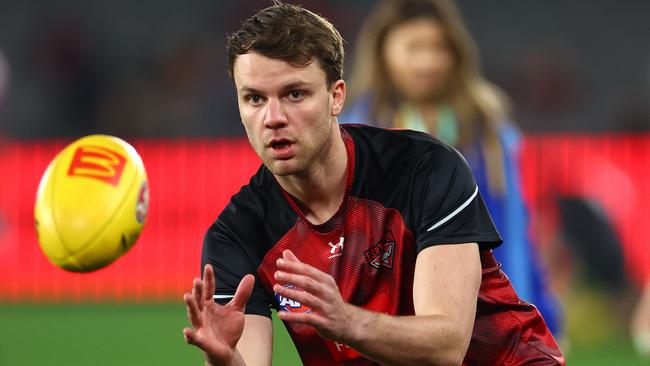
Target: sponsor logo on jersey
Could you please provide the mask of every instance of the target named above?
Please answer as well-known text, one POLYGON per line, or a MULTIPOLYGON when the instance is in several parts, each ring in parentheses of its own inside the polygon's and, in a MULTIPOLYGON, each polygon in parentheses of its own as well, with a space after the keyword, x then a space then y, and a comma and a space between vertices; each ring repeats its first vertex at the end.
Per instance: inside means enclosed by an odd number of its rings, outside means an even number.
POLYGON ((391 231, 387 231, 385 237, 381 239, 381 240, 364 252, 367 261, 369 265, 377 269, 386 268, 390 270, 392 269, 395 249, 395 241, 391 231))
POLYGON ((331 255, 327 258, 332 258, 337 257, 343 254, 344 244, 344 237, 340 237, 340 239, 338 243, 334 244, 331 242, 327 243, 330 247, 330 253, 331 255))
POLYGON ((352 360, 362 357, 359 353, 352 348, 347 345, 346 344, 334 341, 326 341, 326 345, 328 349, 334 360, 339 362, 352 360))
POLYGON ((124 167, 126 163, 126 158, 120 154, 105 147, 88 145, 78 147, 74 154, 68 170, 68 176, 86 177, 99 180, 105 182, 114 186, 118 185, 123 172, 124 167))
POLYGON ((349 349, 351 348, 347 345, 343 343, 340 343, 336 341, 333 341, 334 345, 338 352, 340 352, 345 349, 349 349))
POLYGON ((146 181, 142 183, 138 196, 136 207, 136 218, 138 223, 142 224, 145 220, 147 215, 149 204, 149 195, 148 184, 146 181))
MULTIPOLYGON (((275 298, 278 305, 278 309, 281 311, 284 311, 300 313, 307 313, 311 312, 311 308, 305 305, 303 305, 299 302, 295 300, 285 297, 275 292, 275 298)), ((284 287, 297 290, 302 291, 301 289, 295 286, 287 283, 284 287)))

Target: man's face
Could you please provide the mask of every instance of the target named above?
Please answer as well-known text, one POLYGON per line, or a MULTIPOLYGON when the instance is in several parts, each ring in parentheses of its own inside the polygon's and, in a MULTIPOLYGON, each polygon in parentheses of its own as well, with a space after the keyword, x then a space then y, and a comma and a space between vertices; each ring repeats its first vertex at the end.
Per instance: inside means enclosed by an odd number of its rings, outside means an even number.
POLYGON ((266 57, 254 52, 237 56, 233 70, 233 74, 238 96, 238 102, 241 118, 251 144, 268 169, 277 176, 295 175, 307 172, 311 165, 320 158, 324 159, 331 142, 333 128, 338 128, 335 117, 340 113, 345 95, 345 85, 342 80, 336 81, 330 90, 327 85, 325 73, 316 60, 305 67, 297 67, 286 61, 266 57))

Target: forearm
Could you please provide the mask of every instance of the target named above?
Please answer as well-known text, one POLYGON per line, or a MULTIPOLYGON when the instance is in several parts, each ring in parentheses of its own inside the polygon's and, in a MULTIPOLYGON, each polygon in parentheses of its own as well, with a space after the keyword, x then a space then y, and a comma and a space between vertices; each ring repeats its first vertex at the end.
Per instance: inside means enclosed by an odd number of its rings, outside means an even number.
POLYGON ((286 322, 297 322, 314 326, 322 337, 349 346, 373 360, 386 365, 460 365, 469 346, 476 313, 476 304, 481 278, 479 251, 474 243, 433 246, 420 251, 414 275, 413 304, 417 315, 397 317, 369 311, 345 302, 333 277, 299 261, 292 252, 286 250, 277 262, 279 269, 274 276, 280 282, 273 286, 273 290, 280 295, 292 299, 310 307, 313 311, 306 313, 278 312, 280 319, 286 322), (282 284, 292 284, 303 290, 294 289, 282 284))
POLYGON ((245 316, 245 325, 240 338, 230 358, 230 362, 220 362, 216 361, 210 362, 210 356, 205 352, 206 362, 205 366, 242 366, 246 365, 263 366, 271 366, 272 358, 272 342, 273 332, 271 318, 264 316, 249 314, 245 316))
POLYGON ((451 319, 443 315, 410 316, 391 316, 384 314, 372 312, 350 305, 353 320, 349 330, 349 338, 342 341, 367 357, 383 364, 392 365, 459 365, 465 355, 469 342, 451 319))
POLYGON ((205 366, 246 366, 246 364, 241 355, 236 349, 235 352, 231 361, 232 362, 226 363, 222 363, 214 361, 210 361, 208 355, 206 354, 205 366))

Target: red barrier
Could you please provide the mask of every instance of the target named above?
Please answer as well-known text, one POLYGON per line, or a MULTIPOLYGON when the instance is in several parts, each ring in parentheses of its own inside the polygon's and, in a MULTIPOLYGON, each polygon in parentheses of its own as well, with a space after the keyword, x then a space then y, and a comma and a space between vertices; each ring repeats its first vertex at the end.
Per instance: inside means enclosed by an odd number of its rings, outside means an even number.
POLYGON ((51 141, 20 143, 14 142, 0 148, 0 165, 3 171, 0 186, 0 301, 36 300, 41 301, 116 300, 171 299, 180 300, 180 296, 191 286, 191 280, 200 273, 200 257, 203 234, 228 201, 259 167, 260 161, 244 139, 219 139, 215 140, 154 140, 134 141, 134 145, 141 154, 149 176, 151 199, 148 221, 138 242, 125 256, 106 268, 93 273, 81 274, 69 273, 52 266, 40 251, 33 226, 33 208, 38 182, 49 161, 70 141, 51 141))
MULTIPOLYGON (((191 286, 191 279, 199 274, 202 235, 230 198, 250 177, 260 165, 259 160, 244 139, 226 139, 168 140, 134 140, 134 145, 142 156, 149 175, 151 191, 151 206, 147 224, 138 242, 130 252, 108 267, 93 273, 81 274, 68 273, 51 265, 39 250, 33 226, 33 205, 38 182, 47 164, 68 141, 10 142, 0 148, 0 165, 3 173, 0 183, 0 301, 55 301, 106 300, 127 301, 178 299, 191 286)), ((523 146, 522 163, 525 195, 534 209, 543 209, 554 195, 580 194, 596 198, 611 216, 623 243, 627 264, 634 278, 639 281, 650 276, 650 251, 646 242, 650 235, 650 214, 645 208, 650 206, 650 173, 650 135, 605 135, 599 136, 549 135, 528 137, 523 146)))
MULTIPOLYGON (((568 134, 528 136, 525 141, 521 161, 525 196, 532 209, 534 224, 540 224, 542 214, 545 220, 557 220, 556 197, 576 196, 588 198, 602 208, 614 227, 623 247, 624 258, 627 271, 633 281, 640 285, 650 279, 650 246, 647 241, 650 236, 650 173, 650 134, 621 134, 579 135, 568 134)), ((559 223, 546 221, 542 230, 556 232, 559 223)), ((543 244, 544 240, 538 241, 543 244)))

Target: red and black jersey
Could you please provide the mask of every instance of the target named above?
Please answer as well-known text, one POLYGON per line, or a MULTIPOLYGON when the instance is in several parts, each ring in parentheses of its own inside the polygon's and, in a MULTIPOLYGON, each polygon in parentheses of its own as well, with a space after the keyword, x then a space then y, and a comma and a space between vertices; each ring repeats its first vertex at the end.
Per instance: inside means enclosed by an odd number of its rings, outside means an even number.
MULTIPOLYGON (((368 310, 395 315, 414 315, 412 287, 417 254, 428 246, 476 242, 480 249, 483 275, 477 305, 477 315, 472 338, 464 364, 473 365, 560 364, 564 362, 560 351, 536 308, 519 299, 492 254, 491 249, 501 244, 501 239, 494 226, 467 163, 457 151, 426 134, 407 130, 387 130, 366 126, 345 125, 340 127, 347 151, 346 195, 337 213, 323 225, 312 225, 303 215, 291 196, 282 189, 270 171, 263 166, 231 201, 208 231, 204 241, 202 265, 212 264, 217 278, 216 301, 222 304, 230 300, 243 276, 249 273, 256 275, 255 286, 245 313, 270 316, 270 306, 280 311, 307 312, 309 308, 295 301, 276 295, 272 289, 276 261, 285 249, 291 249, 299 259, 333 276, 345 301, 368 310)), ((346 345, 322 339, 312 326, 294 323, 285 324, 305 365, 376 365, 346 345)))

